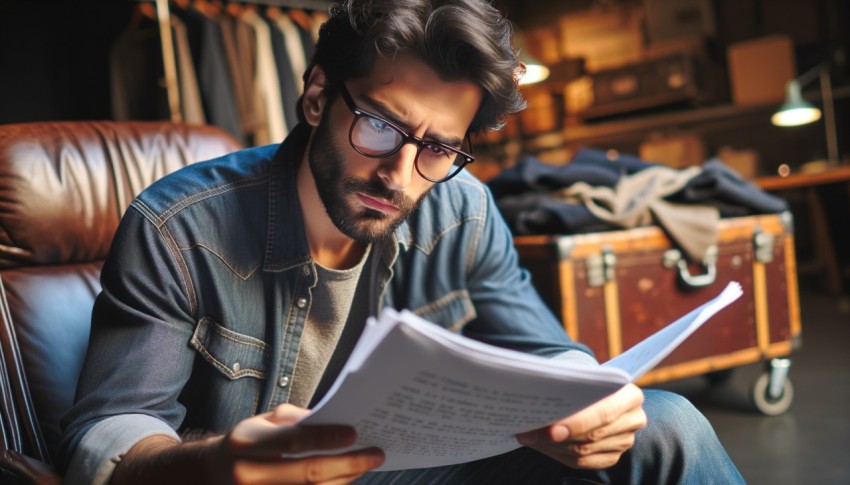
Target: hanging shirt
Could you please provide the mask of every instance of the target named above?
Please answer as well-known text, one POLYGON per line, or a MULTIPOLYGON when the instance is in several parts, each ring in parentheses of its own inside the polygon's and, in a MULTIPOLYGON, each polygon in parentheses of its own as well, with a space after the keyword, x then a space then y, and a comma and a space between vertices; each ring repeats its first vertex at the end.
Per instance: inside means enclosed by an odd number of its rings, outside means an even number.
POLYGON ((255 134, 255 144, 262 145, 281 141, 286 135, 288 131, 283 112, 278 74, 271 42, 271 33, 269 27, 256 11, 249 9, 243 13, 241 18, 255 29, 257 53, 256 62, 256 70, 254 78, 254 108, 258 121, 258 125, 255 134))
POLYGON ((183 121, 193 124, 205 124, 206 120, 196 73, 192 59, 188 36, 185 25, 178 17, 171 17, 174 42, 175 56, 177 63, 181 110, 183 121))
POLYGON ((290 59, 286 45, 286 38, 275 20, 267 18, 263 18, 268 23, 271 36, 271 44, 273 49, 278 78, 283 111, 287 126, 293 126, 297 123, 296 106, 299 95, 290 59))
POLYGON ((186 26, 207 121, 211 124, 223 128, 243 143, 242 131, 231 78, 228 71, 220 28, 218 22, 192 6, 184 10, 175 10, 175 14, 179 16, 186 26))

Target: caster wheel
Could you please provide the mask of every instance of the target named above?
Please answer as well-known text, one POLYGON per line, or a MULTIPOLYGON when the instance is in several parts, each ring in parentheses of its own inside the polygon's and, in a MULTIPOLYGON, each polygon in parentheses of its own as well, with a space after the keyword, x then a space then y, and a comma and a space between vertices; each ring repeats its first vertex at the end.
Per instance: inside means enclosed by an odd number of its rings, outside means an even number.
POLYGON ((751 391, 751 399, 756 410, 765 415, 770 416, 775 416, 783 413, 788 410, 793 400, 793 386, 790 380, 786 378, 784 381, 782 391, 778 397, 774 398, 769 395, 768 390, 770 379, 770 373, 763 373, 758 378, 754 384, 751 391))

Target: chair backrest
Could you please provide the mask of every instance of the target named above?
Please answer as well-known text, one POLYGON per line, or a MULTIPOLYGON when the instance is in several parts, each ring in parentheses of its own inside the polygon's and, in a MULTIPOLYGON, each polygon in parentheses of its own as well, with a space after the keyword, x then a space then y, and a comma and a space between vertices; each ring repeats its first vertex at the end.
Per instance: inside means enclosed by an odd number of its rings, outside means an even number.
POLYGON ((50 463, 61 438, 59 420, 72 403, 78 376, 87 346, 93 300, 100 290, 99 273, 121 216, 135 196, 153 181, 188 164, 215 157, 240 148, 231 136, 218 128, 157 122, 55 122, 0 125, 0 372, 0 451, 9 450, 50 463))

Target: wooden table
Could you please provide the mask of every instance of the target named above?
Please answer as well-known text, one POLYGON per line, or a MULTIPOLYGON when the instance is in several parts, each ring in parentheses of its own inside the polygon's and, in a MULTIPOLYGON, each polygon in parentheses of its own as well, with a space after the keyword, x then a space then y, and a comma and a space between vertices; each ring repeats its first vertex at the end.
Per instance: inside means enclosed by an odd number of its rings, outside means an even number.
POLYGON ((785 176, 772 176, 756 178, 754 181, 761 189, 768 191, 775 191, 796 188, 804 188, 833 183, 850 182, 850 165, 841 165, 821 172, 809 173, 796 173, 785 176))
POLYGON ((774 176, 757 178, 753 181, 763 190, 771 192, 794 189, 801 189, 804 193, 813 230, 813 244, 817 266, 824 276, 823 282, 825 290, 830 294, 837 295, 844 293, 842 271, 831 232, 817 188, 823 185, 841 183, 850 183, 850 165, 841 165, 821 172, 809 173, 797 173, 786 176, 774 176))

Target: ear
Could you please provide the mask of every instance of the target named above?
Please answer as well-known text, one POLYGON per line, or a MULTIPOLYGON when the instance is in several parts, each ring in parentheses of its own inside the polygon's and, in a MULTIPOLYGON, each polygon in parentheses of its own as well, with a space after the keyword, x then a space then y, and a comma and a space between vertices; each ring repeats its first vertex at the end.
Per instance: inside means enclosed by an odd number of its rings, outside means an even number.
POLYGON ((326 98, 324 91, 327 84, 327 79, 321 67, 317 66, 313 66, 304 88, 302 108, 306 120, 308 124, 314 127, 318 126, 325 108, 326 98))

